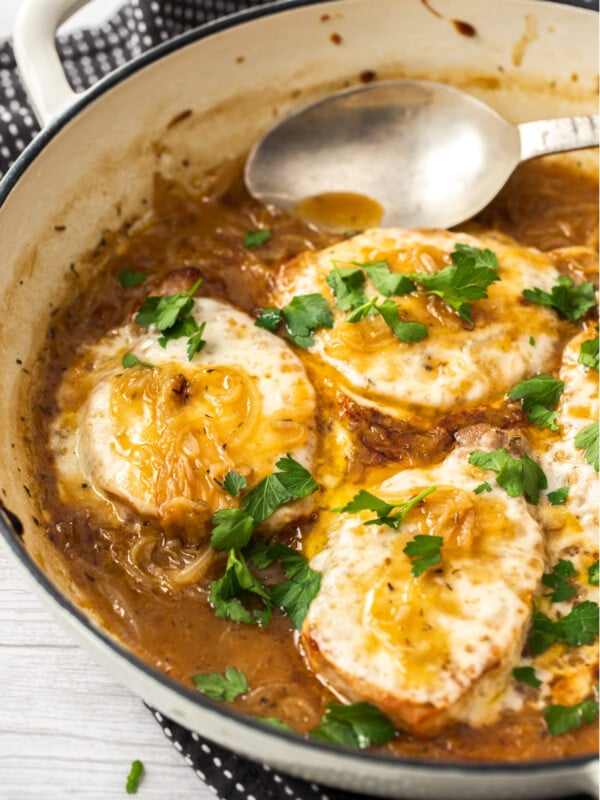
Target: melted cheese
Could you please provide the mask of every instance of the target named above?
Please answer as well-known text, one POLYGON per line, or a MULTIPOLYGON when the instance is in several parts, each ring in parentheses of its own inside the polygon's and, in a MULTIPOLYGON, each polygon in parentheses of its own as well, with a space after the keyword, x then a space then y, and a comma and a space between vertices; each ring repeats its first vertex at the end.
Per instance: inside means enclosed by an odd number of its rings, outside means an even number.
POLYGON ((325 524, 329 533, 324 548, 311 559, 311 567, 323 571, 322 589, 311 605, 301 636, 310 665, 342 698, 368 700, 378 705, 396 724, 419 734, 429 734, 453 719, 479 724, 491 721, 498 713, 497 695, 503 690, 520 655, 528 623, 532 599, 544 568, 542 531, 522 498, 509 498, 502 489, 476 495, 473 491, 488 475, 467 463, 468 451, 460 448, 436 468, 404 471, 367 490, 391 504, 400 504, 430 485, 438 489, 408 513, 399 530, 364 523, 376 516, 373 512, 328 515, 325 524), (403 547, 416 535, 442 535, 442 562, 416 578, 403 547))
MULTIPOLYGON (((310 469, 315 448, 314 391, 299 360, 281 339, 255 326, 250 318, 225 303, 198 297, 193 311, 198 323, 206 322, 204 348, 189 361, 186 354, 187 338, 168 341, 166 348, 159 346, 155 332, 139 334, 139 327, 128 326, 101 341, 91 355, 93 366, 84 389, 85 400, 78 414, 60 418, 54 432, 54 445, 63 474, 72 485, 83 480, 91 483, 98 493, 114 503, 122 517, 132 513, 157 518, 163 526, 197 530, 199 537, 214 511, 237 503, 220 485, 230 470, 244 475, 250 487, 275 470, 275 462, 287 452, 310 469), (154 367, 122 368, 121 361, 127 351, 154 367)), ((85 375, 85 370, 73 370, 69 379, 75 383, 85 375)), ((307 511, 307 503, 294 505, 291 516, 307 511)), ((272 523, 282 524, 286 518, 281 513, 272 523)), ((67 383, 62 392, 76 391, 67 383)))
MULTIPOLYGON (((345 322, 346 313, 336 309, 334 327, 317 331, 313 352, 335 370, 337 384, 362 404, 373 405, 391 414, 409 405, 433 411, 446 411, 457 405, 498 400, 518 381, 544 370, 556 352, 562 324, 555 313, 538 305, 525 303, 522 290, 536 286, 549 292, 559 276, 548 257, 536 250, 518 246, 508 239, 471 236, 440 231, 410 231, 391 229, 373 229, 318 252, 306 252, 282 268, 271 300, 274 305, 283 306, 296 295, 319 292, 334 306, 335 298, 325 279, 336 263, 342 267, 385 259, 394 273, 433 272, 450 265, 449 254, 458 242, 492 250, 498 255, 500 280, 488 288, 489 298, 472 303, 473 327, 467 325, 437 297, 412 294, 394 299, 403 320, 421 322, 427 326, 428 338, 407 345, 397 339, 379 315, 368 317, 355 324, 345 322), (535 347, 529 342, 533 335, 535 347)), ((365 291, 370 298, 377 293, 368 280, 365 291)))

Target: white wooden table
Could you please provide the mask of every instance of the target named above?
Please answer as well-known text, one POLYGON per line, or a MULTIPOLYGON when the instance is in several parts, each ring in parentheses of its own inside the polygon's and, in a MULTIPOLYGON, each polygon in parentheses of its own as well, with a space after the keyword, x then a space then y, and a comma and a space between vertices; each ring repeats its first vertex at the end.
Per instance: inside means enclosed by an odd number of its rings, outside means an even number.
MULTIPOLYGON (((139 759, 144 763, 146 771, 137 796, 142 800, 206 800, 214 797, 171 745, 141 700, 116 683, 57 625, 14 567, 4 548, 0 547, 0 800, 110 800, 127 797, 125 783, 132 760, 139 759)), ((91 25, 106 18, 119 4, 121 0, 97 0, 81 11, 71 25, 91 25)), ((20 0, 0 0, 0 38, 9 37, 20 0)))

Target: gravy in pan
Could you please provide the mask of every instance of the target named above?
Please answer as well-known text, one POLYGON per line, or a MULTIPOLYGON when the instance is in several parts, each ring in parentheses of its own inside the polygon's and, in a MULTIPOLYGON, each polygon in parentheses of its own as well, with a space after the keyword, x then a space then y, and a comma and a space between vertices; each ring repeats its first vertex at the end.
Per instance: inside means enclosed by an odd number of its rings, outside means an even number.
MULTIPOLYGON (((56 420, 75 416, 85 400, 95 359, 94 343, 129 322, 146 297, 155 293, 172 294, 202 276, 199 296, 224 300, 255 318, 263 307, 271 305, 280 274, 300 252, 320 250, 345 239, 252 200, 244 190, 238 167, 228 167, 204 193, 157 175, 149 214, 132 226, 105 235, 91 257, 95 267, 90 282, 74 276, 71 297, 55 314, 44 346, 43 365, 37 380, 33 435, 48 536, 63 556, 70 574, 98 618, 139 657, 176 680, 192 686, 192 676, 236 667, 245 673, 250 689, 232 703, 241 713, 259 717, 275 717, 304 734, 318 726, 328 702, 338 699, 311 670, 288 617, 276 610, 268 627, 218 619, 209 600, 208 585, 224 573, 226 553, 214 551, 204 561, 198 557, 207 543, 152 518, 117 512, 85 479, 66 488, 57 465, 56 420), (271 236, 257 248, 243 245, 248 230, 269 229, 271 236), (148 276, 144 283, 124 289, 117 277, 126 269, 148 276)), ((519 401, 485 397, 438 411, 414 406, 398 414, 335 387, 336 373, 313 352, 294 348, 317 392, 317 437, 313 475, 328 490, 335 486, 334 474, 350 487, 346 499, 375 476, 381 481, 403 470, 430 466, 442 461, 466 432, 483 425, 499 431, 522 434, 545 447, 553 434, 530 425, 519 401), (343 443, 337 441, 339 421, 344 429, 343 443)), ((597 180, 575 162, 549 158, 521 166, 496 201, 462 229, 476 236, 483 234, 544 251, 560 274, 572 277, 576 283, 596 279, 598 227, 597 180)), ((559 735, 550 735, 533 687, 509 678, 508 698, 494 721, 479 727, 459 720, 424 738, 404 731, 378 749, 391 755, 446 760, 517 760, 546 759, 591 753, 597 749, 597 726, 587 724, 559 735)), ((593 647, 571 648, 555 645, 562 673, 553 675, 548 655, 540 668, 557 699, 561 680, 567 706, 584 698, 567 692, 568 679, 593 687, 597 662, 593 647)), ((330 506, 327 491, 310 513, 280 527, 274 538, 312 555, 323 549, 328 534, 319 518, 330 506)), ((576 323, 561 321, 543 371, 557 376, 566 343, 580 331, 594 331, 590 313, 576 323)), ((277 565, 262 575, 267 584, 282 579, 277 565)), ((177 399, 178 403, 186 385, 180 381, 177 399)))

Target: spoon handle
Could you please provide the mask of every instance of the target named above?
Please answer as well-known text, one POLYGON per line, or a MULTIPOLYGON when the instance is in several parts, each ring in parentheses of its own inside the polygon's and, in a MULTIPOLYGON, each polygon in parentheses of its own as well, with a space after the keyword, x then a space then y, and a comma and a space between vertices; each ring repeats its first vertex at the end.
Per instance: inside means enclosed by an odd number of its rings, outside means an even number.
POLYGON ((599 145, 598 124, 598 115, 583 116, 546 120, 525 123, 518 125, 521 144, 521 161, 547 154, 595 146, 599 145))

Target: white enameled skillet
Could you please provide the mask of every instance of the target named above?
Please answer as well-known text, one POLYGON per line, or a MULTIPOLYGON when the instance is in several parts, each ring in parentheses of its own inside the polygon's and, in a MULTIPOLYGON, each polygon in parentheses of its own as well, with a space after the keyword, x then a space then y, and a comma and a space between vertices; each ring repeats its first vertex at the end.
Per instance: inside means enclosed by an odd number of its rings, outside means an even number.
POLYGON ((15 33, 15 50, 26 86, 44 129, 0 183, 0 472, 1 530, 15 567, 24 571, 50 608, 80 642, 122 682, 172 719, 242 754, 303 777, 347 789, 400 798, 550 798, 597 791, 597 761, 588 757, 545 763, 489 764, 440 764, 351 753, 270 730, 239 717, 149 668, 97 625, 92 610, 84 610, 64 568, 44 536, 30 456, 28 418, 31 372, 52 311, 67 291, 69 264, 95 244, 103 229, 118 227, 122 218, 135 218, 157 168, 175 174, 184 157, 209 168, 228 157, 243 154, 276 116, 331 90, 359 82, 366 71, 381 77, 412 77, 446 81, 473 92, 514 122, 595 112, 598 78, 597 16, 593 12, 538 0, 438 0, 431 5, 421 0, 337 0, 305 4, 283 2, 228 17, 163 44, 109 75, 81 97, 70 91, 53 44, 57 25, 83 3, 72 0, 25 0, 15 33), (477 35, 466 38, 456 20, 472 25, 477 35), (173 127, 168 123, 186 110, 194 112, 173 127))

